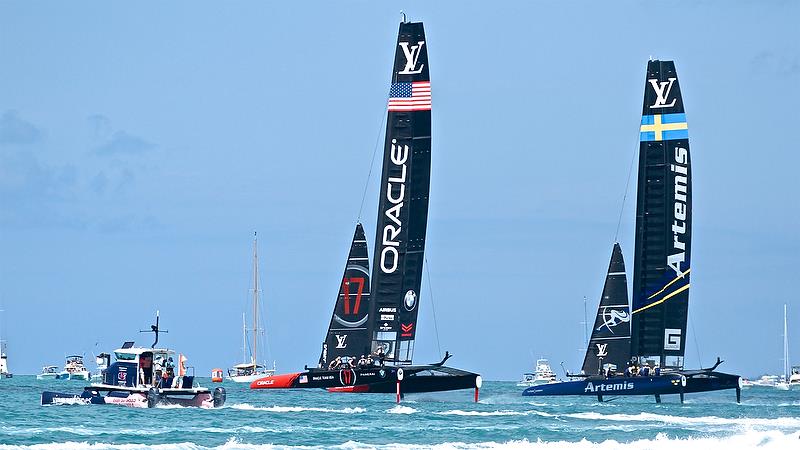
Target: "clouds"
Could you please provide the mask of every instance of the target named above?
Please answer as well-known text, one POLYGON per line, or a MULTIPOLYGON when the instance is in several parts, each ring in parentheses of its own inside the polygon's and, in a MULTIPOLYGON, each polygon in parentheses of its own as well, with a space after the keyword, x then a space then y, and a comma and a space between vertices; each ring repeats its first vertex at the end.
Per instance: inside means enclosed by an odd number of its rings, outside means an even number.
POLYGON ((55 126, 46 134, 45 128, 26 119, 14 110, 7 110, 0 115, 0 197, 4 206, 0 211, 0 225, 12 229, 49 228, 73 229, 78 228, 95 229, 106 233, 141 227, 151 228, 159 221, 154 217, 130 213, 131 204, 137 202, 136 178, 148 163, 145 154, 157 145, 124 130, 113 130, 110 118, 99 114, 88 117, 91 138, 84 135, 82 139, 67 136, 55 126))
POLYGON ((7 110, 0 118, 0 144, 30 144, 41 140, 44 134, 42 130, 33 124, 19 117, 18 112, 11 110, 7 110))
POLYGON ((139 137, 124 131, 115 131, 106 142, 95 148, 95 153, 102 156, 121 155, 133 155, 140 154, 155 147, 155 145, 139 137))

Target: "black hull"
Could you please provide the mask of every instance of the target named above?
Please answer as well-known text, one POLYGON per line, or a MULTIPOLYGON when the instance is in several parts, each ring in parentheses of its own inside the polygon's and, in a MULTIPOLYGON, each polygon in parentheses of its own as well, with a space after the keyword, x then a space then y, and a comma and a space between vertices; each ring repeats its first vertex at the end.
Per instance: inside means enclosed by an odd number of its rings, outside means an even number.
POLYGON ((390 366, 361 369, 350 369, 330 370, 314 369, 299 373, 283 374, 262 378, 251 383, 251 389, 268 389, 309 388, 326 389, 332 392, 377 393, 396 393, 399 377, 401 393, 416 393, 435 392, 479 388, 482 382, 479 374, 459 369, 435 365, 425 366, 390 366))

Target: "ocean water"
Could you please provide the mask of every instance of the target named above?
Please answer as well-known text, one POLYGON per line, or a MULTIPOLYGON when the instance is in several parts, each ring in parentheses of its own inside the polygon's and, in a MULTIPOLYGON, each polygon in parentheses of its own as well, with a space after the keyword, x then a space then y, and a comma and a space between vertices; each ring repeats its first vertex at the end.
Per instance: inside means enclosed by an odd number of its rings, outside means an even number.
MULTIPOLYGON (((656 405, 652 397, 619 398, 601 404, 590 398, 565 397, 535 398, 520 396, 522 389, 509 382, 484 382, 479 404, 472 401, 472 391, 410 395, 398 406, 390 394, 332 394, 322 391, 250 391, 246 386, 225 382, 228 393, 226 407, 215 410, 173 407, 138 409, 107 405, 39 406, 41 390, 80 392, 83 383, 64 381, 38 381, 32 376, 18 376, 0 381, 0 450, 11 449, 236 449, 311 448, 360 449, 372 448, 401 450, 410 448, 461 449, 513 448, 548 449, 694 449, 727 448, 800 449, 800 391, 781 391, 771 388, 751 388, 743 391, 743 403, 736 405, 734 391, 687 395, 687 402, 682 406, 676 396, 665 396, 663 404, 656 405)), ((211 386, 209 379, 201 379, 202 385, 211 386)))

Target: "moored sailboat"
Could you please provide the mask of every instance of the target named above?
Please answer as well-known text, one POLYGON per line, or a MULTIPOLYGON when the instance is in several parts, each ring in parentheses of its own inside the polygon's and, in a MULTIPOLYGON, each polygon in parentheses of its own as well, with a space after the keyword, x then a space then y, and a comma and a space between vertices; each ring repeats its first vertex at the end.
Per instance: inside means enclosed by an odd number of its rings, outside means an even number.
POLYGON ((261 378, 250 385, 254 389, 313 387, 326 388, 333 392, 396 392, 399 398, 402 393, 441 391, 474 388, 480 388, 481 379, 478 374, 445 366, 449 353, 440 362, 424 365, 413 365, 413 358, 425 246, 431 166, 431 91, 427 46, 422 22, 404 22, 400 24, 389 98, 373 268, 370 278, 366 241, 362 226, 357 224, 334 310, 317 367, 301 372, 261 378))
POLYGON ((266 369, 264 364, 259 364, 258 359, 258 354, 259 332, 262 331, 259 325, 259 309, 260 305, 259 296, 260 291, 259 288, 258 247, 257 234, 255 234, 253 245, 253 271, 252 330, 251 328, 252 336, 248 346, 246 319, 244 314, 242 315, 243 327, 243 340, 242 344, 243 356, 243 362, 235 365, 229 369, 227 379, 234 382, 243 383, 250 383, 260 378, 274 374, 274 369, 266 369), (247 357, 248 350, 250 350, 249 361, 247 357))
MULTIPOLYGON (((626 310, 617 315, 617 327, 625 316, 630 318, 630 334, 620 334, 616 350, 611 341, 596 344, 596 349, 589 348, 584 364, 584 380, 559 383, 526 389, 522 395, 593 395, 602 401, 604 395, 654 395, 659 403, 663 394, 679 394, 682 402, 686 393, 734 389, 740 401, 741 381, 740 376, 717 372, 720 360, 710 368, 687 370, 683 367, 687 329, 691 239, 691 174, 689 154, 688 129, 678 80, 673 61, 654 61, 648 62, 640 135, 636 231, 632 304, 629 317, 626 310), (626 361, 627 356, 632 358, 621 375, 618 370, 609 370, 611 360, 619 370, 619 361, 626 361)), ((614 261, 613 255, 604 291, 609 287, 614 261)), ((598 342, 601 338, 594 329, 592 340, 598 342)), ((620 275, 624 281, 624 267, 620 275)), ((620 305, 627 306, 627 298, 620 305)))

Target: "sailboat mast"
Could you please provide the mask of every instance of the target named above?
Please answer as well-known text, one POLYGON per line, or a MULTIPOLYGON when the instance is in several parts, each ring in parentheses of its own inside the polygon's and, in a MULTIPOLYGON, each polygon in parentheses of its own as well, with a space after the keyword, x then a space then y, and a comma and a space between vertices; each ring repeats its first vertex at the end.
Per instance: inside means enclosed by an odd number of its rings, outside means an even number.
POLYGON ((783 334, 784 340, 784 356, 783 354, 784 368, 785 382, 788 383, 789 379, 789 366, 788 343, 788 335, 787 312, 787 304, 784 304, 784 330, 783 334))
POLYGON ((254 232, 254 242, 253 251, 254 265, 253 263, 254 270, 253 275, 254 279, 253 283, 254 287, 253 292, 253 345, 252 362, 255 366, 257 363, 257 348, 258 318, 258 294, 259 290, 258 279, 258 268, 257 245, 257 232, 254 232))
POLYGON ((246 326, 246 319, 244 311, 242 314, 243 334, 243 340, 242 345, 243 357, 242 362, 245 363, 247 362, 247 346, 246 335, 247 331, 246 326))

